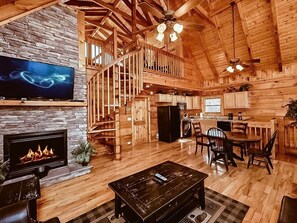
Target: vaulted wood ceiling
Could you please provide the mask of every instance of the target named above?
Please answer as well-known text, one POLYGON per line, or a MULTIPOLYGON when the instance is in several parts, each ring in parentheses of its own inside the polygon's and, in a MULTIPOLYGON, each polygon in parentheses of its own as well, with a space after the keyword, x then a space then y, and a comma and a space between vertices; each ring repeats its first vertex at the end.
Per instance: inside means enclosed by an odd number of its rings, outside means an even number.
MULTIPOLYGON (((233 55, 232 28, 232 14, 230 4, 230 0, 72 0, 63 2, 67 5, 78 10, 85 12, 86 20, 86 34, 101 39, 106 39, 110 34, 113 27, 118 27, 119 41, 120 45, 124 45, 131 41, 133 33, 138 35, 143 38, 149 43, 161 45, 155 40, 156 32, 156 28, 143 32, 148 27, 154 27, 159 23, 159 19, 156 15, 167 9, 177 10, 183 5, 182 11, 187 11, 180 19, 184 21, 196 22, 205 26, 202 32, 184 30, 177 42, 173 43, 171 47, 183 47, 184 52, 188 51, 188 54, 184 53, 183 55, 193 57, 202 76, 206 80, 228 75, 227 71, 224 71, 233 55), (145 10, 137 5, 139 3, 145 1, 156 10, 155 14, 152 10, 145 10), (132 4, 136 4, 135 16, 133 15, 132 4), (132 26, 134 20, 136 25, 132 26)), ((264 70, 268 72, 273 69, 281 71, 287 65, 297 62, 297 29, 295 28, 297 24, 297 0, 235 0, 235 41, 236 57, 242 60, 249 60, 253 58, 260 58, 261 62, 255 65, 255 70, 264 70)), ((17 1, 9 0, 0 1, 0 13, 3 12, 4 7, 17 7, 16 13, 22 13, 35 7, 30 7, 30 3, 39 7, 56 1, 43 0, 37 1, 19 0, 17 1)), ((7 17, 0 16, 0 20, 8 20, 10 15, 5 16, 7 17)), ((252 69, 248 69, 244 70, 252 75, 255 71, 252 69)), ((180 53, 181 49, 176 50, 180 53)))

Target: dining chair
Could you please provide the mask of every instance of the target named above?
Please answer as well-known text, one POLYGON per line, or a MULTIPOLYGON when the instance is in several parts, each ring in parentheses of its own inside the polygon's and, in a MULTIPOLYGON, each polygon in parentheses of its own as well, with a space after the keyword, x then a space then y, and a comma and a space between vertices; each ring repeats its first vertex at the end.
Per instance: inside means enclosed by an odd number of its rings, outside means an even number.
POLYGON ((214 155, 214 159, 217 160, 221 158, 223 158, 224 163, 227 171, 228 173, 228 160, 230 157, 231 159, 233 155, 232 146, 232 141, 228 140, 227 136, 226 135, 222 129, 216 128, 210 128, 207 133, 209 142, 210 144, 210 148, 211 152, 210 165, 210 167, 213 161, 213 157, 214 155))
POLYGON ((198 147, 199 144, 201 147, 201 155, 203 151, 203 147, 205 146, 207 147, 208 157, 209 160, 210 156, 210 145, 208 141, 209 140, 205 141, 205 137, 202 133, 202 130, 201 125, 199 121, 192 121, 192 125, 193 127, 194 133, 196 140, 196 146, 195 155, 196 155, 198 147))
POLYGON ((249 148, 248 152, 249 156, 248 164, 247 165, 247 169, 249 168, 250 164, 253 164, 255 157, 260 158, 256 160, 259 161, 259 165, 262 163, 260 162, 265 162, 265 165, 267 169, 269 174, 271 174, 271 172, 269 166, 273 169, 273 166, 270 157, 273 154, 271 153, 277 134, 277 130, 276 130, 266 145, 261 151, 261 149, 249 148))
MULTIPOLYGON (((232 127, 231 131, 237 133, 247 134, 247 127, 248 123, 238 122, 232 122, 232 127)), ((241 142, 233 141, 233 146, 235 147, 239 147, 241 151, 241 157, 243 160, 243 155, 247 155, 246 148, 247 148, 247 144, 245 142, 241 142)))

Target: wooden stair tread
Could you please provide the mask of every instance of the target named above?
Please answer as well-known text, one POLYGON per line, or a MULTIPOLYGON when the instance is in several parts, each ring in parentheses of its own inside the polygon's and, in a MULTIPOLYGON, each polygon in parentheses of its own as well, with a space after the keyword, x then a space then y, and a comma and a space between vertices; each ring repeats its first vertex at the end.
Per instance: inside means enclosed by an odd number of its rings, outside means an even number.
POLYGON ((115 139, 118 137, 114 136, 96 136, 92 138, 97 139, 111 138, 115 139))
POLYGON ((115 131, 119 129, 113 129, 115 128, 111 129, 107 129, 93 130, 89 131, 89 133, 99 133, 104 132, 115 131))

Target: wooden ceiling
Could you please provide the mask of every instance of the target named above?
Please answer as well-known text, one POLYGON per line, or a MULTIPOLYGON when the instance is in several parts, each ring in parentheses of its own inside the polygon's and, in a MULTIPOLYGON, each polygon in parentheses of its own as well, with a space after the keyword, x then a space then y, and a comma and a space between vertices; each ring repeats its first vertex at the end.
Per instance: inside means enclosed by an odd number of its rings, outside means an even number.
MULTIPOLYGON (((232 14, 229 0, 71 0, 62 2, 77 10, 85 12, 86 24, 86 35, 105 40, 110 34, 113 27, 118 28, 120 46, 130 42, 133 36, 137 35, 145 39, 148 43, 161 45, 155 40, 156 32, 156 26, 159 22, 158 15, 167 9, 171 9, 182 15, 179 20, 198 23, 205 26, 202 32, 191 30, 184 30, 177 42, 172 43, 171 47, 183 47, 183 56, 193 58, 204 80, 209 80, 228 75, 225 69, 233 57, 232 14), (150 5, 155 10, 147 10, 138 3, 150 5)), ((257 71, 281 70, 287 65, 297 62, 297 16, 297 0, 235 0, 235 40, 236 58, 243 60, 249 60, 253 58, 260 58, 261 62, 244 71, 252 75, 257 71)), ((44 0, 37 1, 19 0, 0 1, 0 14, 4 7, 17 7, 16 13, 22 13, 35 7, 30 7, 30 2, 40 7, 54 1, 44 0)), ((4 18, 0 17, 1 21, 7 19, 12 15, 8 15, 4 18)), ((176 52, 182 52, 178 48, 176 52)))

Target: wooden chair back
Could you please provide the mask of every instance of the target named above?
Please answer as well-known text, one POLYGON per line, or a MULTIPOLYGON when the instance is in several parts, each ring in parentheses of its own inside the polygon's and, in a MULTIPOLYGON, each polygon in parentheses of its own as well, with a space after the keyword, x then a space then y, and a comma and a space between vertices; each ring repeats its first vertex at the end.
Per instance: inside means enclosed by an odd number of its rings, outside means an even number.
POLYGON ((195 135, 196 137, 196 135, 200 135, 202 132, 201 125, 199 121, 193 121, 192 124, 195 135))
POLYGON ((273 148, 273 147, 276 137, 278 131, 276 130, 273 134, 272 136, 262 151, 263 151, 263 155, 265 156, 266 155, 270 156, 272 154, 271 152, 273 148))
POLYGON ((218 128, 210 128, 207 133, 209 142, 212 150, 222 152, 228 152, 232 151, 232 141, 228 140, 227 136, 226 135, 222 129, 218 128))

